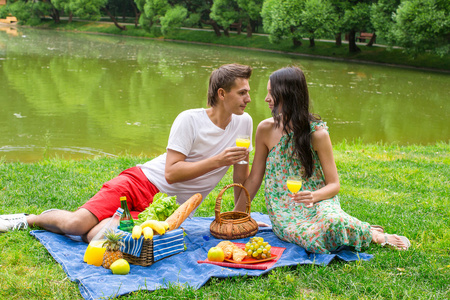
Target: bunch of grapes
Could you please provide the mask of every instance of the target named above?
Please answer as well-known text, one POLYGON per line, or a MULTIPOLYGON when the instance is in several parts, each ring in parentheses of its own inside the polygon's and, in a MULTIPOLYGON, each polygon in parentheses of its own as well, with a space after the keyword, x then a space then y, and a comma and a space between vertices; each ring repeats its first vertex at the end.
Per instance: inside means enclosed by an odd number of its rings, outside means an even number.
POLYGON ((271 257, 271 246, 268 242, 264 242, 264 239, 261 237, 252 237, 249 242, 247 242, 245 246, 245 250, 247 253, 247 257, 257 259, 263 259, 271 257))

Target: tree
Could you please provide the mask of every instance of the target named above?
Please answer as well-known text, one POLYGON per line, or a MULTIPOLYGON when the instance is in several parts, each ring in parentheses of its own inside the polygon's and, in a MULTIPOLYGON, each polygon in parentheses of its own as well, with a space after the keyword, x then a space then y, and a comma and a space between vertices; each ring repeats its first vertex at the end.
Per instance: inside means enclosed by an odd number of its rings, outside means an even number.
POLYGON ((240 21, 240 9, 235 0, 214 0, 213 4, 211 8, 210 18, 215 21, 224 28, 224 32, 226 36, 229 36, 229 31, 230 25, 236 22, 236 21, 240 21))
POLYGON ((247 37, 251 37, 252 35, 254 25, 256 25, 260 17, 263 1, 264 0, 237 0, 238 7, 243 11, 242 18, 245 20, 246 26, 247 37))
POLYGON ((405 47, 405 51, 415 54, 427 51, 431 51, 441 56, 448 55, 450 46, 450 2, 447 0, 408 0, 401 3, 393 17, 394 25, 391 31, 393 38, 399 46, 405 47))
POLYGON ((310 41, 310 47, 315 47, 315 37, 328 31, 332 31, 333 26, 337 18, 334 12, 333 8, 327 0, 306 0, 304 9, 299 17, 301 21, 301 30, 304 36, 308 37, 310 41))
MULTIPOLYGON (((176 5, 172 6, 167 0, 145 0, 145 4, 143 6, 143 11, 145 16, 145 20, 141 18, 141 23, 148 23, 148 27, 151 31, 155 25, 161 25, 161 32, 165 34, 174 29, 180 27, 187 16, 187 9, 180 5, 176 5)), ((141 0, 136 4, 142 5, 143 0, 141 0)))
POLYGON ((401 1, 399 0, 378 0, 378 2, 372 4, 371 9, 371 14, 370 12, 372 26, 373 26, 377 35, 381 37, 386 39, 390 39, 391 29, 395 24, 392 16, 396 11, 401 1))
MULTIPOLYGON (((343 27, 348 34, 349 40, 349 52, 353 53, 362 51, 357 47, 356 42, 356 31, 365 31, 371 26, 370 21, 370 7, 368 2, 362 1, 355 1, 357 5, 350 5, 346 8, 343 19, 343 27)), ((348 3, 351 4, 351 2, 348 3)))
POLYGON ((269 39, 272 43, 284 38, 291 38, 295 47, 302 45, 301 38, 301 33, 300 29, 301 25, 299 17, 303 10, 304 5, 304 1, 294 0, 279 1, 277 0, 266 0, 263 4, 261 14, 263 21, 264 30, 269 34, 269 39))

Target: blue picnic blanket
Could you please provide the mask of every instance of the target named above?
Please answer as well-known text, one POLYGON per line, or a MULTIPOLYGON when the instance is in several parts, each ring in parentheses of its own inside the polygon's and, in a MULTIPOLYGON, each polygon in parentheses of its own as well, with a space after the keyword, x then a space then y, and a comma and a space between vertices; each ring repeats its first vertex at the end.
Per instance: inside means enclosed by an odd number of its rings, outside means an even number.
MULTIPOLYGON (((196 261, 206 259, 209 248, 218 244, 219 240, 210 235, 209 226, 215 217, 195 217, 188 219, 181 225, 187 235, 184 237, 186 246, 185 251, 158 261, 147 267, 132 265, 129 275, 113 275, 111 271, 102 267, 97 267, 83 263, 83 258, 87 245, 77 237, 61 235, 42 230, 34 230, 29 233, 40 241, 54 258, 60 264, 70 280, 78 283, 81 295, 86 299, 113 298, 139 290, 154 290, 174 285, 184 285, 197 289, 204 285, 212 276, 221 278, 246 275, 257 276, 267 273, 274 268, 284 266, 291 266, 301 264, 314 264, 326 266, 335 258, 346 261, 369 260, 374 256, 369 254, 354 252, 347 249, 343 249, 332 254, 312 254, 307 252, 302 248, 296 245, 282 241, 275 236, 270 227, 261 228, 256 235, 262 237, 273 246, 286 248, 279 260, 270 269, 262 270, 228 268, 211 264, 200 264, 196 261)), ((269 216, 259 213, 251 213, 253 219, 270 224, 269 216)), ((233 240, 242 243, 248 241, 248 238, 233 240)))

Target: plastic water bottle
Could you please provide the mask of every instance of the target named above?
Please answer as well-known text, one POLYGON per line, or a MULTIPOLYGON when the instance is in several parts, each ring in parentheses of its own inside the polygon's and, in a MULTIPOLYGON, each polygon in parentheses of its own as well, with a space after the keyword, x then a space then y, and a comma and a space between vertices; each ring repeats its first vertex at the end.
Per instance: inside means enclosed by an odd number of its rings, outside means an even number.
POLYGON ((84 257, 84 262, 93 265, 98 266, 102 266, 103 256, 106 250, 102 245, 106 241, 105 234, 106 230, 117 230, 120 223, 120 218, 123 212, 123 209, 119 207, 109 222, 103 227, 101 229, 94 237, 89 244, 86 250, 84 257))

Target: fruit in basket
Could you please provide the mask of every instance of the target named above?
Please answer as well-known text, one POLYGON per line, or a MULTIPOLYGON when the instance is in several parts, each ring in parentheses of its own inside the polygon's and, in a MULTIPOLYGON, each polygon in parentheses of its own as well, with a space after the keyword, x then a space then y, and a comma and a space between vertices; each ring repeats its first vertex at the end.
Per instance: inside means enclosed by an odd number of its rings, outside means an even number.
POLYGON ((211 247, 208 252, 208 253, 207 257, 209 261, 213 261, 220 262, 224 261, 225 255, 224 257, 224 253, 222 249, 218 247, 211 247))
POLYGON ((264 242, 264 239, 261 237, 253 237, 246 243, 245 248, 245 250, 247 254, 247 258, 248 257, 256 259, 261 259, 270 258, 271 256, 271 246, 268 242, 264 242))
POLYGON ((149 227, 145 227, 142 231, 143 231, 143 234, 145 239, 150 239, 150 241, 153 237, 153 229, 149 227))
POLYGON ((123 258, 123 255, 119 248, 123 245, 122 237, 123 233, 113 230, 106 230, 105 235, 106 240, 102 246, 106 248, 103 258, 102 267, 109 269, 112 263, 119 259, 123 258))
POLYGON ((170 226, 168 222, 166 221, 161 221, 162 224, 166 231, 170 229, 170 226))
POLYGON ((130 266, 128 262, 124 259, 118 259, 118 260, 111 264, 110 268, 113 274, 120 275, 124 275, 128 274, 130 270, 130 266))
POLYGON ((158 234, 163 235, 165 232, 166 231, 163 223, 159 221, 155 220, 148 220, 146 221, 140 225, 142 229, 149 227, 158 233, 158 234))
POLYGON ((142 233, 143 230, 141 226, 137 225, 135 225, 132 230, 132 238, 137 240, 138 239, 141 237, 142 233))

